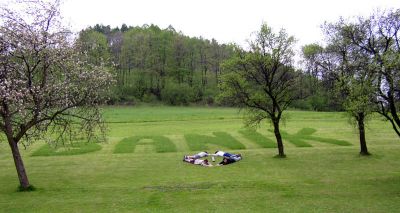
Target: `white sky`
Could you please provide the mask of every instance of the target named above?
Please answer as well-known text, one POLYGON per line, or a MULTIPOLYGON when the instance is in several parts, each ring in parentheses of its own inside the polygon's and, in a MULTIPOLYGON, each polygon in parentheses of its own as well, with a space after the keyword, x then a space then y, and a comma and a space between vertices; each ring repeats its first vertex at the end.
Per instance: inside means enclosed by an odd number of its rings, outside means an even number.
POLYGON ((98 24, 111 25, 111 27, 121 26, 123 22, 129 26, 141 26, 145 24, 155 24, 161 28, 165 28, 171 25, 178 31, 182 31, 185 35, 197 37, 201 36, 208 39, 214 38, 221 43, 235 42, 244 45, 252 32, 258 30, 264 21, 276 31, 284 27, 289 34, 295 36, 298 41, 298 45, 302 45, 323 40, 319 26, 325 21, 336 21, 340 16, 348 17, 371 14, 375 9, 400 8, 400 0, 278 0, 143 0, 139 1, 131 0, 65 0, 62 6, 63 16, 75 32, 84 28, 98 24))

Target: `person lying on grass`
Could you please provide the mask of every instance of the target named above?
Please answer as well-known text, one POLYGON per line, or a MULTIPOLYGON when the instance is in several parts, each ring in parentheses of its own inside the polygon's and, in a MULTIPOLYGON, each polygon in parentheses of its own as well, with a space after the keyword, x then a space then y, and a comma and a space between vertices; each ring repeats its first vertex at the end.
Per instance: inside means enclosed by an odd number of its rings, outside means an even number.
POLYGON ((215 154, 210 155, 212 156, 216 156, 223 157, 223 160, 219 163, 217 164, 218 166, 231 164, 241 160, 242 159, 242 155, 240 153, 238 154, 233 154, 226 152, 220 151, 216 151, 215 154))
POLYGON ((183 161, 189 163, 196 165, 206 166, 209 167, 213 166, 213 165, 209 163, 207 159, 202 160, 202 159, 185 158, 184 158, 183 161))
POLYGON ((205 152, 200 152, 194 155, 185 155, 184 158, 193 159, 199 159, 205 157, 207 157, 209 155, 208 152, 204 151, 205 152))

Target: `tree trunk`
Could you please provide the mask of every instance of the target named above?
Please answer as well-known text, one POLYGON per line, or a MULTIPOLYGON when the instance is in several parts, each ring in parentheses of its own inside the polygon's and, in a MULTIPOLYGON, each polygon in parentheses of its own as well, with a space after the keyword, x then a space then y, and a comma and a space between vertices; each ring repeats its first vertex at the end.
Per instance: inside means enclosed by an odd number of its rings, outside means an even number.
POLYGON ((280 133, 279 124, 279 120, 275 120, 273 121, 274 129, 274 133, 276 138, 278 149, 279 154, 277 155, 280 157, 285 157, 284 150, 284 148, 281 135, 280 133))
POLYGON ((203 69, 204 74, 202 76, 202 85, 203 87, 207 85, 207 70, 208 72, 207 67, 204 67, 204 71, 203 69))
POLYGON ((400 127, 400 119, 398 115, 397 110, 394 99, 394 95, 393 97, 392 93, 390 89, 389 94, 389 109, 392 116, 392 120, 395 122, 392 122, 394 128, 399 137, 400 137, 399 130, 398 132, 398 127, 400 127))
POLYGON ((357 119, 359 132, 360 144, 360 154, 363 155, 370 155, 370 153, 368 151, 366 143, 365 132, 364 120, 365 116, 363 113, 358 113, 358 117, 357 119))
POLYGON ((28 189, 30 186, 26 171, 23 162, 22 157, 21 157, 17 143, 13 140, 9 141, 9 143, 13 156, 17 172, 20 183, 20 185, 24 191, 25 190, 28 189))
POLYGON ((219 83, 219 62, 216 66, 215 64, 216 68, 215 66, 215 73, 216 85, 220 84, 219 83))

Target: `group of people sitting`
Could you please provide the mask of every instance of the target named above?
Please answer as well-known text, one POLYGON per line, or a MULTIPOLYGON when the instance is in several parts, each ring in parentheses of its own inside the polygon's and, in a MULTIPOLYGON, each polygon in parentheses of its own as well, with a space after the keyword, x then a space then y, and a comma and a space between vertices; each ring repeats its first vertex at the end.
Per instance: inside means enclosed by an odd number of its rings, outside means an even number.
POLYGON ((217 151, 213 154, 209 154, 208 152, 204 151, 205 152, 201 152, 194 155, 185 155, 183 159, 183 161, 189 163, 197 165, 206 166, 211 167, 209 166, 214 166, 207 160, 209 159, 200 159, 206 157, 211 156, 212 161, 215 162, 215 157, 221 157, 223 158, 221 162, 217 164, 217 166, 226 165, 236 162, 241 160, 242 158, 241 154, 233 154, 226 152, 221 151, 217 151))

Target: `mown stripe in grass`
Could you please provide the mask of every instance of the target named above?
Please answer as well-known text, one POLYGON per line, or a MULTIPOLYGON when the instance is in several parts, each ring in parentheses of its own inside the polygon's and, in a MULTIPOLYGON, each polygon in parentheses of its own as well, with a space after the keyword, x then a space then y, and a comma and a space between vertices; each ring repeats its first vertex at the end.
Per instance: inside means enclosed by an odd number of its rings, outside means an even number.
POLYGON ((292 135, 287 133, 287 132, 282 131, 281 134, 283 138, 284 139, 295 145, 297 147, 311 147, 313 146, 306 142, 305 142, 301 135, 296 134, 292 135))
POLYGON ((174 143, 168 138, 164 136, 133 136, 131 137, 125 138, 123 139, 115 146, 114 153, 133 153, 135 150, 136 145, 140 145, 142 140, 144 139, 148 139, 153 140, 151 144, 155 147, 155 151, 158 153, 171 152, 177 152, 176 147, 174 143))
POLYGON ((309 136, 308 138, 307 136, 307 139, 319 142, 331 144, 335 145, 346 146, 351 146, 352 144, 347 141, 343 140, 339 140, 335 139, 325 138, 313 136, 309 136))
POLYGON ((97 143, 77 142, 73 142, 75 143, 68 144, 54 148, 47 144, 44 145, 34 152, 33 152, 31 156, 55 156, 76 155, 88 153, 93 152, 100 150, 101 150, 102 147, 97 143))
POLYGON ((312 134, 316 132, 316 130, 312 128, 303 128, 295 135, 306 140, 311 140, 319 142, 331 144, 336 145, 344 146, 348 146, 352 145, 352 144, 344 140, 339 140, 335 139, 312 136, 312 134))
POLYGON ((269 138, 268 138, 254 130, 248 129, 244 129, 246 130, 239 130, 240 135, 241 134, 247 139, 255 143, 264 148, 276 148, 276 143, 272 140, 269 138))
POLYGON ((316 132, 316 130, 312 128, 304 128, 300 130, 295 134, 291 135, 286 132, 282 131, 282 137, 292 143, 298 147, 311 147, 313 146, 305 142, 305 140, 309 140, 336 145, 343 146, 348 146, 352 145, 352 144, 344 140, 340 140, 328 138, 319 137, 311 135, 316 132))
POLYGON ((296 135, 301 136, 309 136, 315 133, 317 130, 312 128, 302 128, 302 129, 298 131, 296 135))
POLYGON ((192 151, 196 151, 207 150, 208 148, 207 144, 212 144, 225 147, 225 148, 232 149, 245 149, 245 146, 233 137, 232 136, 225 132, 213 132, 213 136, 202 135, 196 134, 185 134, 184 136, 188 144, 190 150, 192 151))

